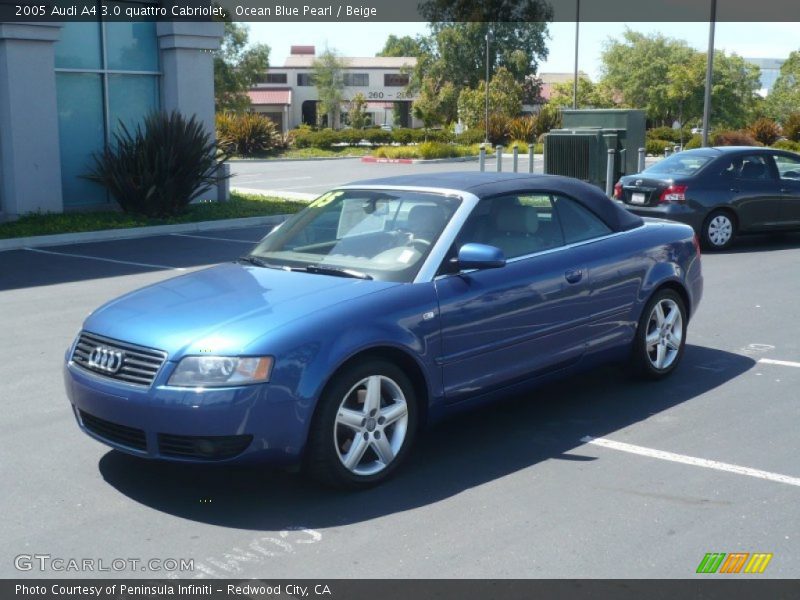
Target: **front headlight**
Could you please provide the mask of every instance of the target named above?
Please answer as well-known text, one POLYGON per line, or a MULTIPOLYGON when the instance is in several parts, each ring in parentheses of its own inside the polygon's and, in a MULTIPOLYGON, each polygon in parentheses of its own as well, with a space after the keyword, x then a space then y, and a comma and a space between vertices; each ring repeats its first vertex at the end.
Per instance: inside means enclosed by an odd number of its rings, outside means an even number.
POLYGON ((268 382, 273 364, 273 357, 233 357, 211 356, 189 356, 182 359, 168 381, 168 385, 182 387, 199 387, 234 386, 268 382))

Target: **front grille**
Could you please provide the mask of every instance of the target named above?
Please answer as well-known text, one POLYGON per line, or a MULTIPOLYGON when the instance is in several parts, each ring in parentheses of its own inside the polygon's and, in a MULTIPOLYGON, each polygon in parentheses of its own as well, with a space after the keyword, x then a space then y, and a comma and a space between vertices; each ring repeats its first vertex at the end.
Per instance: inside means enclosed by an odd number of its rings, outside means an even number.
POLYGON ((252 440, 252 435, 218 436, 185 436, 159 433, 158 437, 159 451, 161 455, 183 458, 190 458, 210 460, 219 460, 231 458, 243 452, 250 444, 252 440))
POLYGON ((118 424, 101 419, 81 410, 79 412, 81 420, 85 428, 100 437, 114 443, 142 451, 146 451, 146 443, 145 432, 142 430, 118 424))
POLYGON ((151 385, 167 357, 167 353, 162 351, 110 339, 86 332, 81 332, 72 355, 73 363, 96 374, 116 380, 136 385, 147 386, 151 385))

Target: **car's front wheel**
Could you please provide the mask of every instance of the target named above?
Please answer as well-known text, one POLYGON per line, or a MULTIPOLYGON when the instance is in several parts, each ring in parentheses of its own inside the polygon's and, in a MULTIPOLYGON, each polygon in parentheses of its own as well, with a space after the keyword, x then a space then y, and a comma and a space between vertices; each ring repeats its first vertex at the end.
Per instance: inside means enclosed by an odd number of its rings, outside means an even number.
POLYGON ((413 440, 417 423, 417 405, 413 386, 406 375, 394 364, 381 360, 366 360, 346 368, 334 377, 322 396, 310 431, 306 457, 306 466, 311 476, 323 483, 337 487, 358 488, 377 484, 388 478, 401 464, 413 440))
POLYGON ((701 236, 703 244, 707 249, 716 250, 721 250, 729 247, 733 242, 736 232, 736 223, 734 218, 730 212, 723 210, 717 210, 710 213, 704 222, 701 236))
POLYGON ((652 379, 660 379, 670 374, 677 366, 684 352, 687 320, 684 302, 680 295, 672 289, 663 289, 656 292, 645 307, 637 329, 632 355, 633 370, 639 375, 652 379))

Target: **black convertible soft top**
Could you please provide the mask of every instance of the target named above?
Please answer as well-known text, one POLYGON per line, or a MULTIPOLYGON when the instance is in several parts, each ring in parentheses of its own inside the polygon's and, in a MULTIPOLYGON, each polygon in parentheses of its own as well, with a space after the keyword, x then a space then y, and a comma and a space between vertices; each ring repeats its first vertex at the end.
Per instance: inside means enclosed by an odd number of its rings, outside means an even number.
POLYGON ((599 217, 614 231, 623 231, 639 227, 643 222, 642 218, 629 212, 612 201, 598 188, 577 179, 552 175, 538 175, 515 173, 477 172, 447 172, 430 174, 408 175, 358 181, 347 185, 356 186, 407 186, 456 190, 468 192, 482 198, 523 191, 537 191, 562 194, 576 200, 599 217))

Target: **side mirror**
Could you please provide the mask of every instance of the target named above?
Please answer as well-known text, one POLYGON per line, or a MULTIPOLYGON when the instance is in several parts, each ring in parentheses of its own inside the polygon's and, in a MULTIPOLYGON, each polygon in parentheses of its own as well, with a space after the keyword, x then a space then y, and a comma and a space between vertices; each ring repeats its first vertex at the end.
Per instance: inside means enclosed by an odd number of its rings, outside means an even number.
POLYGON ((467 243, 460 247, 458 254, 458 267, 463 270, 468 269, 481 269, 500 268, 506 266, 506 260, 503 251, 496 247, 488 245, 476 243, 467 243))

